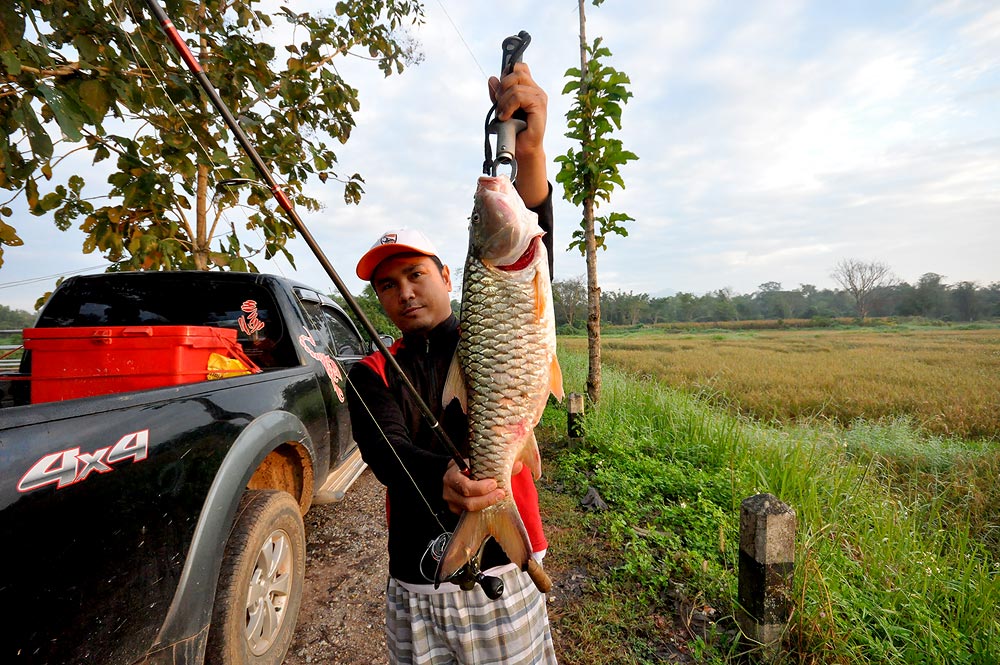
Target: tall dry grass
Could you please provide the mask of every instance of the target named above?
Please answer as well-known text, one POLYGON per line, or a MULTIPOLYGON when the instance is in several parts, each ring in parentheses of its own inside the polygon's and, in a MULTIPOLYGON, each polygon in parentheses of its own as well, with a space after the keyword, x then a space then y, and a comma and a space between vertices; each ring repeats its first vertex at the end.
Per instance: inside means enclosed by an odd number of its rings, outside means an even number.
MULTIPOLYGON (((709 332, 685 335, 658 333, 602 339, 603 361, 639 374, 655 377, 765 422, 791 422, 824 418, 845 425, 861 417, 871 420, 909 416, 929 432, 971 438, 1000 438, 1000 329, 901 328, 876 331, 865 329, 833 330, 781 330, 746 332, 709 332)), ((561 338, 559 343, 570 352, 586 348, 586 339, 561 338)))

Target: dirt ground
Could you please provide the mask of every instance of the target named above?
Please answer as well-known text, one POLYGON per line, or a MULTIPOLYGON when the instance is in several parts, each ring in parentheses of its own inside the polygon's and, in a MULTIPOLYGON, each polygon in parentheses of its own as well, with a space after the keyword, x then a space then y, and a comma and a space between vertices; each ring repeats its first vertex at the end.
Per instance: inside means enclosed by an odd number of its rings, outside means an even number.
MULTIPOLYGON (((292 644, 284 661, 285 665, 326 664, 367 665, 387 665, 384 632, 384 598, 388 563, 385 518, 384 489, 371 472, 367 469, 350 489, 343 502, 313 507, 306 516, 307 562, 303 600, 292 644)), ((560 527, 554 521, 546 527, 551 546, 558 555, 546 557, 546 568, 557 587, 548 597, 548 608, 557 655, 564 661, 565 652, 560 648, 572 635, 564 635, 560 627, 574 616, 570 611, 587 586, 591 573, 585 564, 601 558, 583 555, 583 561, 574 561, 572 551, 581 549, 581 542, 572 547, 568 541, 576 541, 582 535, 560 527)), ((651 617, 663 633, 662 663, 691 663, 685 635, 675 618, 651 617)))
POLYGON ((384 634, 384 596, 388 564, 383 487, 367 469, 350 489, 342 502, 313 507, 306 516, 307 560, 303 600, 293 641, 284 661, 285 665, 323 664, 378 665, 387 663, 384 634))

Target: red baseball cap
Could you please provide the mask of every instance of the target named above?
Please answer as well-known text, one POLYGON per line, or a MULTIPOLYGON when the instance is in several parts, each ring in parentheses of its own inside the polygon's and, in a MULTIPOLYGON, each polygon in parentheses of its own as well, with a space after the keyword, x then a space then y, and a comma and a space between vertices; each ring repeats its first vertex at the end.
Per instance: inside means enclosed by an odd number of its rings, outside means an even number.
POLYGON ((356 266, 356 273, 359 278, 366 281, 370 281, 373 273, 380 263, 391 256, 404 253, 415 253, 430 256, 438 256, 437 250, 427 237, 419 231, 403 227, 404 228, 384 232, 379 238, 361 258, 356 266))

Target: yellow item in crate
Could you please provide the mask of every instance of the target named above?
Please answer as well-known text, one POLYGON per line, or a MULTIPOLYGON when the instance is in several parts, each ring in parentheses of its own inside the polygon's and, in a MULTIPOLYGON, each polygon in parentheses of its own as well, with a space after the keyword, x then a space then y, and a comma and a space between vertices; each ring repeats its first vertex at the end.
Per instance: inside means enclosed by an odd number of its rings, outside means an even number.
POLYGON ((251 370, 241 359, 227 357, 214 352, 209 355, 207 366, 208 371, 206 379, 211 380, 251 374, 251 370))

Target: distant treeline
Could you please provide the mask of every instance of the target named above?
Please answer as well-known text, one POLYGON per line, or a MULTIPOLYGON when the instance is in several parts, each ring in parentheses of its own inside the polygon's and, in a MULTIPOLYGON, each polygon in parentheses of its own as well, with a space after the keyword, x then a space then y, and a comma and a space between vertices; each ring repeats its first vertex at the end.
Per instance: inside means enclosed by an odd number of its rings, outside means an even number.
MULTIPOLYGON (((619 291, 604 291, 601 297, 601 323, 615 325, 631 325, 676 322, 713 322, 788 319, 833 319, 857 316, 856 299, 846 290, 819 289, 806 283, 793 290, 784 290, 779 282, 766 282, 751 294, 737 294, 728 288, 700 295, 681 292, 667 297, 651 297, 647 294, 619 291)), ((1000 317, 1000 281, 983 286, 967 281, 946 285, 943 276, 927 272, 915 285, 904 282, 876 289, 872 292, 868 317, 916 316, 945 321, 972 321, 1000 317)), ((584 328, 586 324, 586 284, 582 277, 552 283, 557 326, 584 328)))
MULTIPOLYGON (((798 289, 784 290, 779 282, 766 282, 751 294, 738 294, 729 289, 722 289, 701 295, 682 292, 667 297, 652 297, 647 294, 619 291, 603 291, 601 299, 601 321, 609 325, 807 319, 839 319, 857 316, 856 299, 846 290, 819 289, 812 285, 802 284, 798 289)), ((869 317, 921 317, 946 321, 973 321, 1000 317, 1000 281, 984 286, 966 281, 946 285, 943 276, 927 272, 915 285, 904 282, 875 289, 870 298, 869 317)), ((584 329, 586 322, 586 285, 583 277, 553 282, 553 296, 557 326, 584 329)), ((398 335, 398 331, 387 319, 369 286, 356 299, 380 332, 398 335)), ((32 326, 35 314, 0 305, 0 329, 17 329, 32 326)), ((458 308, 457 299, 452 306, 458 308)))
POLYGON ((4 305, 0 305, 0 329, 21 329, 32 326, 34 319, 34 315, 25 311, 12 309, 4 305))

